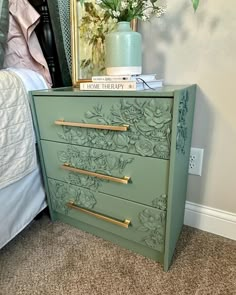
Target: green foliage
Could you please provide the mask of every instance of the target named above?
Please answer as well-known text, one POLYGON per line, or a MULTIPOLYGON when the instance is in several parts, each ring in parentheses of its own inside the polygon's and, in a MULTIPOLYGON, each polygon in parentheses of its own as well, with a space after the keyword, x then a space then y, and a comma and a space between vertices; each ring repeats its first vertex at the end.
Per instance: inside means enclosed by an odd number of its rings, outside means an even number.
POLYGON ((149 20, 152 16, 156 16, 158 17, 162 15, 166 11, 165 8, 160 5, 158 0, 134 0, 136 1, 130 0, 96 0, 96 4, 100 6, 107 13, 114 19, 115 19, 119 22, 120 21, 130 21, 136 18, 145 21, 149 20))
POLYGON ((197 10, 199 3, 200 0, 192 0, 193 7, 195 11, 197 10))

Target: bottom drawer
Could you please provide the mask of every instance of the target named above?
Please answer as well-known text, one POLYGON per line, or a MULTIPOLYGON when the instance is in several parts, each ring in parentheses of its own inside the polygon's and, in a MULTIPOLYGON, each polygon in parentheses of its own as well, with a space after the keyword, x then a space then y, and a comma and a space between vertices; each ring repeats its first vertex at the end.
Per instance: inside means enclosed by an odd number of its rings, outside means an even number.
POLYGON ((164 250, 164 241, 166 212, 158 209, 146 206, 122 199, 115 197, 75 186, 59 181, 50 178, 48 181, 52 209, 58 212, 73 218, 77 220, 91 225, 120 236, 126 239, 137 242, 158 251, 163 252, 164 250))

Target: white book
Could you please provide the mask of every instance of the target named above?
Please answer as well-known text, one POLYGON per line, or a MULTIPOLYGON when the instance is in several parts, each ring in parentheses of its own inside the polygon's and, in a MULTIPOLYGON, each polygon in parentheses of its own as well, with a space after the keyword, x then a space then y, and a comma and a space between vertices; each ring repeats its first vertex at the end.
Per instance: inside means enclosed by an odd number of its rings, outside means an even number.
POLYGON ((92 82, 116 82, 127 81, 131 81, 132 76, 130 75, 106 75, 104 76, 93 76, 92 78, 92 82))
POLYGON ((146 82, 150 81, 154 81, 157 80, 157 75, 155 74, 143 74, 139 75, 113 75, 97 76, 93 76, 92 78, 92 82, 112 82, 129 81, 137 81, 137 79, 141 79, 146 81, 146 82))
POLYGON ((136 90, 150 90, 158 88, 163 87, 163 81, 161 78, 160 80, 150 81, 141 81, 137 82, 136 86, 136 90))
POLYGON ((162 87, 163 85, 163 81, 162 79, 158 80, 148 81, 142 80, 144 79, 137 78, 136 81, 131 81, 111 82, 81 82, 80 85, 80 90, 90 90, 88 91, 104 90, 116 91, 120 91, 127 90, 125 91, 142 90, 150 90, 162 87))
POLYGON ((85 90, 94 91, 98 90, 109 91, 124 91, 124 90, 128 91, 132 91, 136 90, 137 84, 135 81, 122 81, 120 82, 81 82, 80 85, 80 90, 85 90))
POLYGON ((143 80, 147 82, 154 81, 159 81, 159 79, 157 79, 157 75, 155 74, 142 74, 138 75, 135 75, 131 77, 131 80, 137 80, 135 81, 143 80))

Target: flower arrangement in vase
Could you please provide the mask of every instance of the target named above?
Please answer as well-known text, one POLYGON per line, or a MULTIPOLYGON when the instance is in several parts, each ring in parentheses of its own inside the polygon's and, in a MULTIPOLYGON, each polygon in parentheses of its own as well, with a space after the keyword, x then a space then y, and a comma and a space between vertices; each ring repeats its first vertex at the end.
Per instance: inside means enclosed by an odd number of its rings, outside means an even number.
POLYGON ((130 26, 130 22, 136 19, 140 19, 143 21, 147 21, 154 15, 158 17, 165 13, 165 8, 157 4, 160 1, 146 0, 96 0, 96 4, 100 6, 100 8, 104 10, 104 14, 114 19, 117 23, 116 31, 111 32, 105 36, 105 59, 106 73, 109 75, 138 75, 142 73, 142 41, 141 34, 132 30, 130 26))
MULTIPOLYGON (((113 18, 117 20, 117 22, 124 21, 130 22, 134 19, 139 19, 143 21, 147 21, 154 16, 159 17, 166 12, 166 8, 158 3, 161 1, 158 0, 96 0, 96 4, 97 4, 104 10, 106 14, 113 18)), ((194 10, 196 10, 199 4, 199 0, 191 0, 194 10)))
MULTIPOLYGON (((130 22, 138 20, 147 21, 153 16, 160 17, 166 10, 164 6, 159 5, 160 1, 150 0, 76 0, 78 7, 77 13, 81 16, 78 19, 79 47, 78 75, 81 78, 88 78, 94 75, 104 74, 110 64, 113 69, 117 70, 117 66, 126 67, 125 72, 117 72, 114 74, 139 74, 141 71, 141 36, 137 31, 133 35, 130 29, 130 22), (116 26, 119 30, 120 25, 121 34, 124 38, 118 42, 117 37, 115 44, 113 40, 108 41, 110 32, 115 30, 116 26), (132 44, 126 39, 135 34, 136 40, 130 48, 126 46, 127 43, 132 44), (120 47, 115 45, 116 43, 120 43, 120 47), (125 25, 128 33, 124 31, 125 25), (134 66, 133 70, 128 67, 134 66)), ((191 0, 195 11, 199 3, 199 0, 191 0)))
POLYGON ((112 0, 96 0, 96 2, 101 8, 105 10, 108 15, 117 20, 117 22, 124 21, 129 22, 133 20, 134 19, 139 19, 143 21, 146 21, 150 19, 154 15, 158 17, 165 13, 165 8, 159 5, 159 1, 153 0, 112 0))
MULTIPOLYGON (((158 0, 96 0, 96 4, 100 6, 100 8, 104 10, 104 14, 118 22, 117 31, 107 34, 105 40, 105 49, 106 55, 105 57, 106 71, 108 75, 136 75, 141 74, 142 70, 141 35, 137 32, 133 32, 130 28, 130 22, 136 19, 143 21, 147 21, 154 16, 159 17, 166 12, 166 8, 160 5, 158 0)), ((200 0, 191 0, 194 8, 196 10, 200 0)))

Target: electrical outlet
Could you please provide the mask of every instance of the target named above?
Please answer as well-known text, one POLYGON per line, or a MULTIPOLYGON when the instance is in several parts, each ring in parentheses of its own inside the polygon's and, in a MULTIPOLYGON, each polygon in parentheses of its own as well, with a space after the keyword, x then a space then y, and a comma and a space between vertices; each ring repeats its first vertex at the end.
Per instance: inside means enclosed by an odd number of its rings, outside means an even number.
POLYGON ((197 175, 201 176, 202 170, 203 159, 204 149, 196 148, 191 148, 189 162, 189 174, 197 175))

